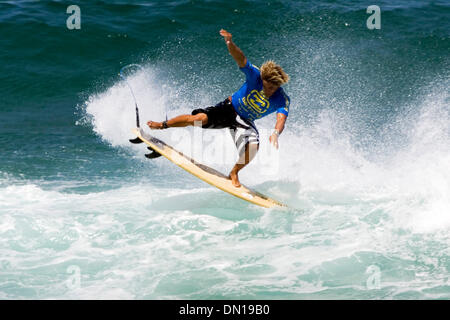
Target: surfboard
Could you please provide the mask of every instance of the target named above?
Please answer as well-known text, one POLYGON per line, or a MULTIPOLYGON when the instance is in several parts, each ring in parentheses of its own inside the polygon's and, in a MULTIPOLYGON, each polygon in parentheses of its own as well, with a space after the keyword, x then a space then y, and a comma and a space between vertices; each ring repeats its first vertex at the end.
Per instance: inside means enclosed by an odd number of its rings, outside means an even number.
POLYGON ((219 189, 241 199, 262 207, 268 208, 277 207, 287 207, 286 205, 276 200, 270 198, 241 184, 241 187, 235 187, 227 176, 216 170, 200 163, 178 151, 161 140, 147 133, 141 128, 136 128, 132 130, 137 136, 133 143, 139 143, 141 141, 148 145, 149 149, 154 151, 151 155, 145 155, 149 158, 154 158, 161 155, 198 178, 219 189))

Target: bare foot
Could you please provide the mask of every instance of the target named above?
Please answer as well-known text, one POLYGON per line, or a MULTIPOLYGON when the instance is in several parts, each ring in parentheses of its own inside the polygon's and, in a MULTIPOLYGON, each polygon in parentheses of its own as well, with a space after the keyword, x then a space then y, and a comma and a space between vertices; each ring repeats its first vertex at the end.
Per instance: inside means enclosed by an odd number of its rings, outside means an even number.
POLYGON ((162 129, 163 126, 161 122, 149 121, 148 120, 147 124, 150 128, 151 129, 162 129))
POLYGON ((230 172, 229 177, 232 181, 233 186, 237 187, 241 187, 241 185, 239 181, 237 173, 233 172, 230 172))

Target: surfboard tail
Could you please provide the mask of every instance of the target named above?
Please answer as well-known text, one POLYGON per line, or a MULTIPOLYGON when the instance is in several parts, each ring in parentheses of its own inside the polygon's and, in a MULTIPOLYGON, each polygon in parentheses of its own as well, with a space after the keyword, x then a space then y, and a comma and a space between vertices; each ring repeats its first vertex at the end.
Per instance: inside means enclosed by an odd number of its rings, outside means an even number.
POLYGON ((139 144, 144 142, 139 136, 140 134, 141 136, 143 132, 141 128, 138 126, 136 129, 136 133, 137 137, 133 139, 129 139, 129 143, 130 142, 133 144, 139 144))
MULTIPOLYGON (((154 149, 149 146, 148 145, 147 149, 153 152, 146 154, 145 153, 145 157, 149 159, 153 159, 157 158, 161 156, 161 154, 154 149)), ((129 141, 133 144, 139 144, 144 142, 139 136, 133 139, 129 139, 129 141)), ((140 134, 142 135, 142 132, 140 128, 138 128, 140 134)))

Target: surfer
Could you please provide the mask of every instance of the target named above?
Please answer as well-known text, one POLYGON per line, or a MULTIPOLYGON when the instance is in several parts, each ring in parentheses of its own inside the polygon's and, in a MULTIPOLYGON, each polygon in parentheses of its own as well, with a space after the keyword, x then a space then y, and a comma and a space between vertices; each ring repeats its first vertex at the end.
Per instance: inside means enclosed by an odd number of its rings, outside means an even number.
POLYGON ((273 61, 266 61, 259 69, 252 64, 232 40, 232 34, 222 28, 219 33, 224 39, 230 54, 237 63, 240 69, 246 75, 246 80, 239 90, 221 102, 214 106, 193 110, 191 114, 180 115, 162 122, 148 121, 147 125, 152 129, 166 129, 172 127, 183 127, 193 125, 201 122, 202 128, 211 129, 229 128, 231 134, 239 154, 239 159, 230 172, 229 177, 235 187, 240 187, 238 172, 248 164, 255 156, 259 148, 259 133, 253 121, 277 111, 275 128, 268 141, 278 149, 278 137, 284 129, 289 110, 290 99, 281 86, 289 81, 289 77, 278 64, 273 61))

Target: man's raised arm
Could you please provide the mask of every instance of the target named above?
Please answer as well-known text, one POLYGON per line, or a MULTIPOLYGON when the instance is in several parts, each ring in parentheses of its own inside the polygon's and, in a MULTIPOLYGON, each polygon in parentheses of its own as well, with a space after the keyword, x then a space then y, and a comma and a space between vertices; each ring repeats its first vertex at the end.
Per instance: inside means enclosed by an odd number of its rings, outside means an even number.
POLYGON ((227 31, 223 29, 220 30, 220 35, 223 36, 226 43, 229 51, 232 56, 237 63, 240 68, 244 67, 247 63, 247 59, 239 47, 236 46, 232 40, 232 34, 227 31))

